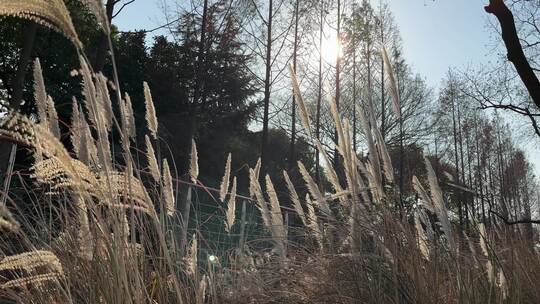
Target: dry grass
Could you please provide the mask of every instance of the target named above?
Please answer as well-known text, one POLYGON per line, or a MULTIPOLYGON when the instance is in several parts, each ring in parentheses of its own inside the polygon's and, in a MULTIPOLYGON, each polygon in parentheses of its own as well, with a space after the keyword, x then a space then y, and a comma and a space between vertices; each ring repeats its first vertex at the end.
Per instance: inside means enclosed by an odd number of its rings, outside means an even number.
MULTIPOLYGON (((149 168, 155 182, 147 189, 129 148, 135 133, 130 98, 119 99, 121 118, 114 117, 106 78, 92 72, 85 58, 81 57, 81 75, 83 79, 84 112, 75 102, 71 139, 76 152, 73 156, 60 141, 57 132, 58 123, 53 104, 47 98, 38 61, 35 66, 36 100, 40 122, 36 123, 19 114, 11 113, 0 122, 0 134, 24 143, 31 149, 34 160, 32 177, 35 187, 27 193, 32 199, 31 213, 19 209, 17 202, 9 200, 9 206, 1 206, 0 228, 4 231, 0 244, 0 296, 2 301, 40 303, 438 303, 540 303, 540 255, 518 229, 478 226, 467 234, 456 229, 448 217, 446 205, 434 171, 426 159, 429 189, 414 177, 414 186, 423 203, 408 213, 397 212, 398 199, 393 181, 393 168, 371 108, 357 110, 362 121, 369 151, 368 160, 361 160, 352 148, 349 123, 341 119, 334 101, 329 101, 339 139, 335 144, 341 156, 344 177, 338 176, 320 142, 313 141, 327 165, 324 171, 334 190, 320 189, 301 162, 297 166, 310 192, 302 203, 288 175, 284 174, 294 207, 304 225, 295 232, 303 237, 297 243, 289 242, 281 205, 270 177, 265 175, 265 192, 259 183, 260 161, 250 171, 250 191, 272 242, 272 248, 252 250, 265 247, 253 243, 232 250, 213 264, 199 259, 199 243, 197 233, 193 236, 186 253, 175 240, 173 228, 179 221, 175 206, 171 172, 165 159, 160 173, 150 138, 146 137, 149 168), (117 164, 111 154, 109 134, 115 127, 121 135, 124 167, 117 164)), ((40 14, 28 15, 24 6, 0 3, 0 13, 24 16, 56 27, 73 40, 78 41, 60 2, 26 1, 37 5, 30 9, 44 8, 40 14)), ((221 203, 229 196, 225 228, 229 232, 235 221, 237 182, 234 176, 230 193, 231 159, 229 155, 219 193, 221 203)), ((158 126, 149 86, 144 84, 147 128, 152 138, 157 139, 158 126)), ((296 80, 293 74, 293 85, 303 126, 310 135, 310 120, 296 80)), ((193 143, 191 178, 196 182, 198 176, 196 150, 193 143)), ((399 108, 399 96, 395 95, 394 106, 399 108)))

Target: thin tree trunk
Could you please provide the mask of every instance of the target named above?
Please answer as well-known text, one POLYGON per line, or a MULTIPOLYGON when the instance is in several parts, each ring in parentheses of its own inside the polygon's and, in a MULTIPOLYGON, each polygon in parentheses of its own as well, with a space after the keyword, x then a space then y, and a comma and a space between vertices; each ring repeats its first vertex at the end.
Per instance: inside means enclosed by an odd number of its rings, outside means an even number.
MULTIPOLYGON (((101 33, 101 36, 96 53, 96 56, 94 64, 94 69, 95 73, 103 71, 105 64, 108 48, 109 50, 108 39, 108 35, 105 33, 101 33)), ((115 0, 107 0, 105 7, 106 14, 109 24, 111 24, 113 18, 114 6, 116 2, 115 0)))
MULTIPOLYGON (((296 126, 296 97, 293 91, 292 98, 292 102, 291 125, 291 137, 290 148, 289 165, 289 169, 293 169, 296 165, 295 148, 296 126)), ((294 35, 293 58, 293 70, 296 75, 297 69, 297 59, 298 37, 298 33, 299 11, 299 0, 296 0, 295 7, 295 24, 294 35)))
MULTIPOLYGON (((24 28, 23 39, 23 44, 16 73, 12 83, 12 97, 9 102, 10 111, 17 112, 21 104, 24 90, 24 86, 28 64, 30 61, 31 54, 33 47, 37 30, 37 24, 33 22, 29 22, 24 28)), ((6 143, 5 147, 10 146, 9 157, 7 160, 2 159, 1 166, 5 165, 3 187, 2 204, 5 204, 8 195, 11 178, 12 173, 17 151, 17 143, 8 144, 6 143)))
POLYGON ((475 125, 475 142, 476 146, 477 162, 477 183, 480 193, 480 197, 479 197, 482 215, 482 223, 486 224, 485 208, 484 204, 483 185, 483 169, 485 169, 481 167, 481 158, 479 146, 479 139, 478 128, 477 130, 478 125, 475 125))
POLYGON ((204 100, 199 100, 201 99, 201 95, 205 96, 203 87, 205 71, 205 56, 204 51, 205 49, 207 28, 208 0, 204 0, 203 5, 203 9, 201 27, 201 32, 200 36, 198 52, 197 61, 197 76, 195 81, 194 94, 194 102, 197 103, 204 104, 204 100))
MULTIPOLYGON (((341 0, 337 0, 337 34, 338 52, 336 55, 336 65, 335 94, 335 101, 337 109, 339 115, 340 109, 340 95, 341 91, 340 86, 341 62, 341 58, 339 52, 340 47, 341 43, 341 0)), ((339 154, 336 146, 334 150, 334 163, 336 170, 340 170, 340 164, 339 154)), ((335 129, 334 136, 334 140, 337 146, 338 138, 337 129, 335 129)))
POLYGON ((265 66, 264 94, 264 99, 263 128, 262 132, 261 153, 260 151, 261 159, 261 170, 263 174, 261 174, 263 179, 266 173, 267 159, 268 134, 269 122, 269 111, 271 78, 271 68, 272 60, 271 62, 272 50, 272 33, 273 11, 273 0, 269 0, 268 16, 267 25, 267 36, 265 66))
MULTIPOLYGON (((463 143, 462 128, 461 117, 461 113, 459 105, 455 108, 457 108, 457 121, 458 125, 457 125, 459 144, 459 151, 461 167, 461 183, 464 187, 465 183, 465 171, 464 160, 463 143)), ((463 209, 464 217, 463 215, 465 226, 468 226, 468 206, 466 198, 467 194, 463 191, 460 191, 461 195, 460 203, 464 204, 463 209)))
POLYGON ((10 101, 10 109, 14 111, 18 110, 22 101, 24 89, 25 78, 33 47, 37 30, 37 24, 33 22, 29 22, 25 27, 23 35, 23 46, 21 50, 17 71, 15 77, 12 82, 12 97, 10 101))
MULTIPOLYGON (((386 113, 385 80, 385 75, 384 60, 382 54, 381 55, 381 85, 380 83, 381 91, 381 134, 384 141, 386 138, 386 128, 385 124, 386 118, 386 113)), ((381 32, 381 50, 384 45, 384 32, 382 18, 380 22, 381 32)), ((381 13, 381 19, 382 17, 382 11, 381 13)))
POLYGON ((357 66, 356 55, 356 51, 355 36, 353 33, 353 102, 352 100, 353 106, 353 130, 352 134, 353 138, 353 148, 356 155, 357 147, 356 135, 357 127, 356 107, 357 101, 356 80, 356 72, 357 66))
POLYGON ((490 0, 490 4, 485 7, 486 12, 493 14, 496 16, 501 26, 501 34, 506 47, 508 60, 512 62, 536 106, 540 108, 540 82, 538 78, 529 63, 524 53, 516 28, 513 14, 503 1, 505 0, 490 0))
MULTIPOLYGON (((450 88, 452 111, 453 130, 454 146, 455 163, 456 169, 456 178, 459 180, 460 175, 459 164, 457 136, 457 130, 455 112, 455 105, 454 94, 453 79, 451 79, 451 86, 450 88)), ((463 227, 462 203, 459 194, 458 197, 458 211, 459 217, 460 227, 463 227)))
MULTIPOLYGON (((316 112, 316 135, 317 141, 320 141, 320 119, 321 113, 322 91, 322 65, 323 63, 322 50, 324 23, 324 0, 321 4, 320 18, 319 39, 319 56, 318 79, 318 90, 316 112)), ((316 180, 318 185, 322 184, 321 183, 320 176, 320 153, 316 148, 316 180)))

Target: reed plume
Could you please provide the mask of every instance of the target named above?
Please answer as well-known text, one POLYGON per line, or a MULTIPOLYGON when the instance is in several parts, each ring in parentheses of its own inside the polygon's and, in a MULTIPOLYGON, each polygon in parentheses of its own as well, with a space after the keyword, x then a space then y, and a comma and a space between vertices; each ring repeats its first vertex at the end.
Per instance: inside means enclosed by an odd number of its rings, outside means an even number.
POLYGON ((150 139, 147 134, 146 136, 145 134, 146 151, 146 155, 150 174, 154 180, 154 181, 159 182, 161 178, 160 170, 158 164, 152 144, 150 139))
POLYGON ((230 232, 235 221, 236 205, 237 182, 237 181, 236 177, 234 177, 229 198, 227 211, 226 214, 225 229, 227 233, 231 233, 230 232))
POLYGON ((319 208, 324 214, 324 215, 328 217, 332 217, 331 211, 327 204, 326 200, 313 179, 301 161, 298 161, 299 170, 303 178, 310 193, 316 201, 319 208))
POLYGON ((229 152, 227 159, 225 170, 220 186, 219 199, 223 202, 224 202, 227 192, 229 188, 229 183, 231 172, 231 155, 229 152))
POLYGON ((4 0, 0 2, 0 15, 9 16, 26 19, 34 22, 54 30, 66 36, 77 48, 82 50, 82 44, 79 39, 76 32, 71 19, 70 14, 63 0, 27 0, 23 1, 17 0, 4 0))
POLYGON ((198 155, 196 143, 194 139, 192 139, 192 146, 190 158, 190 174, 191 180, 194 184, 195 183, 197 182, 197 178, 199 174, 198 157, 198 155))
POLYGON ((155 109, 150 89, 147 83, 148 82, 143 82, 144 92, 146 111, 145 118, 147 123, 147 127, 150 132, 151 136, 155 139, 157 139, 158 123, 155 109))
POLYGON ((394 72, 394 69, 393 69, 385 47, 382 48, 382 53, 385 69, 387 73, 390 84, 390 90, 392 97, 392 108, 396 116, 401 120, 401 112, 399 92, 394 72))
POLYGON ((304 211, 300 202, 300 200, 292 182, 291 181, 289 176, 285 170, 282 172, 288 189, 290 198, 293 203, 294 208, 298 216, 301 220, 304 225, 308 227, 308 225, 304 211))
POLYGON ((167 215, 172 216, 176 210, 175 205, 175 198, 173 188, 173 182, 168 162, 166 158, 163 161, 163 193, 165 200, 165 206, 167 213, 167 215))
POLYGON ((431 197, 434 203, 435 210, 441 224, 448 243, 451 251, 455 252, 456 247, 453 236, 451 224, 448 217, 448 213, 443 199, 442 192, 440 188, 438 183, 437 178, 429 160, 426 156, 424 158, 426 166, 428 179, 430 187, 431 197))
POLYGON ((268 174, 265 176, 266 184, 266 188, 268 195, 270 203, 271 211, 270 215, 271 219, 271 225, 270 230, 272 234, 273 238, 282 257, 286 256, 285 255, 285 241, 287 238, 287 231, 285 228, 278 198, 273 184, 268 174))

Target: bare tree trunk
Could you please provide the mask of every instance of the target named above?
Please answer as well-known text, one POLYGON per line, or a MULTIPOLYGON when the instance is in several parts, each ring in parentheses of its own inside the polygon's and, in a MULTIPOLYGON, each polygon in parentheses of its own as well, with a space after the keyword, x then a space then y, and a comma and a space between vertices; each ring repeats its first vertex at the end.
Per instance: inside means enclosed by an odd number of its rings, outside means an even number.
POLYGON ((356 75, 357 64, 356 57, 356 51, 355 36, 353 33, 353 103, 353 135, 353 148, 356 155, 357 147, 356 134, 357 128, 357 124, 356 109, 357 101, 356 80, 357 82, 356 75))
POLYGON ((261 151, 260 153, 261 157, 261 168, 262 172, 261 176, 263 179, 266 173, 267 159, 268 134, 269 122, 269 108, 270 98, 271 74, 272 39, 272 32, 273 10, 273 0, 269 0, 268 16, 267 25, 267 36, 265 66, 264 94, 264 103, 263 126, 262 134, 261 151))
MULTIPOLYGON (((340 95, 341 91, 340 86, 341 62, 341 57, 340 57, 339 50, 336 57, 336 68, 335 91, 335 101, 337 109, 339 115, 340 107, 340 95)), ((337 0, 337 36, 338 50, 341 44, 341 0, 337 0)), ((334 163, 336 170, 340 171, 340 160, 338 151, 336 146, 334 150, 334 163)), ((337 145, 338 139, 337 129, 335 129, 334 136, 334 140, 337 145)))
MULTIPOLYGON (((23 44, 15 77, 12 82, 12 96, 9 102, 10 111, 14 112, 18 111, 22 100, 24 89, 25 78, 33 47, 37 30, 37 24, 33 22, 29 22, 25 27, 23 35, 23 44)), ((17 151, 17 144, 13 143, 9 144, 6 142, 1 145, 3 150, 9 150, 9 153, 0 153, 2 157, 0 161, 0 165, 2 165, 2 173, 4 173, 2 202, 4 205, 8 195, 11 178, 11 173, 12 173, 17 151)))
POLYGON ((536 106, 540 108, 540 82, 534 71, 531 67, 524 53, 516 28, 513 14, 503 1, 505 0, 490 0, 489 5, 485 7, 486 12, 490 13, 496 16, 501 26, 501 34, 506 47, 508 60, 512 62, 536 106))
MULTIPOLYGON (((454 151, 456 171, 456 177, 459 181, 460 175, 459 165, 458 146, 457 129, 456 122, 454 92, 453 79, 450 79, 451 83, 450 91, 451 97, 452 113, 453 129, 454 147, 454 151)), ((459 195, 458 198, 458 211, 459 217, 460 227, 463 227, 462 203, 459 195)))
MULTIPOLYGON (((382 54, 381 55, 381 85, 380 83, 381 91, 381 134, 384 141, 386 138, 386 128, 385 124, 386 118, 385 85, 385 75, 384 60, 382 54)), ((380 24, 381 29, 381 50, 383 46, 384 48, 384 31, 382 19, 381 19, 380 24)), ((381 13, 381 18, 382 18, 382 11, 381 13)))
MULTIPOLYGON (((102 71, 105 65, 106 58, 107 56, 107 52, 109 48, 108 42, 108 35, 105 33, 101 33, 101 37, 99 42, 95 60, 94 65, 94 70, 96 73, 102 71)), ((110 25, 113 18, 114 6, 117 1, 115 0, 107 0, 105 7, 107 18, 110 25)))
MULTIPOLYGON (((319 40, 319 55, 318 78, 318 90, 316 112, 316 135, 317 141, 320 141, 320 119, 321 113, 322 91, 322 65, 323 61, 322 52, 324 17, 325 12, 324 7, 324 0, 321 4, 320 17, 319 40)), ((320 153, 316 148, 316 181, 319 186, 321 181, 320 178, 320 153)))
POLYGON ((477 162, 477 184, 479 189, 480 195, 479 199, 481 208, 482 216, 482 223, 486 223, 485 207, 484 203, 483 186, 483 172, 484 168, 481 167, 481 158, 479 144, 479 139, 478 128, 477 130, 478 125, 476 123, 475 128, 475 142, 476 146, 477 162))
MULTIPOLYGON (((291 137, 290 148, 289 165, 289 169, 293 169, 296 165, 295 148, 296 126, 296 97, 293 91, 292 97, 292 101, 291 124, 291 137)), ((297 69, 297 59, 298 37, 298 33, 299 11, 299 0, 296 0, 295 7, 295 24, 294 35, 293 58, 293 70, 296 75, 297 69)))
MULTIPOLYGON (((459 144, 459 151, 461 167, 461 178, 458 175, 458 180, 461 179, 461 184, 464 186, 465 184, 465 173, 464 158, 463 143, 462 128, 461 117, 461 113, 459 105, 455 108, 457 108, 457 125, 459 144)), ((460 190, 461 195, 460 204, 464 204, 462 211, 463 211, 463 215, 465 226, 468 226, 468 206, 466 198, 467 194, 463 191, 460 190)))
POLYGON ((29 22, 24 29, 23 38, 24 39, 23 44, 15 77, 12 82, 12 97, 9 105, 11 110, 17 111, 22 101, 23 94, 24 88, 25 78, 33 47, 37 30, 37 24, 33 22, 29 22))
POLYGON ((208 7, 208 0, 204 0, 203 5, 203 9, 201 26, 201 30, 197 60, 197 76, 195 80, 194 95, 194 102, 203 104, 205 100, 198 100, 202 98, 201 97, 201 93, 204 91, 203 86, 203 81, 205 73, 205 59, 204 53, 206 41, 206 35, 208 7))

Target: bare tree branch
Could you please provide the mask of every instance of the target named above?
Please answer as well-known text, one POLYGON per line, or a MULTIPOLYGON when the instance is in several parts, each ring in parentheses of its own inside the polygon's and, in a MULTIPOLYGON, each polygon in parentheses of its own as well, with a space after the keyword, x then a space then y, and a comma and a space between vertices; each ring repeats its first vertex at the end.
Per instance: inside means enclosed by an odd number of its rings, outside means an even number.
POLYGON ((518 37, 513 14, 506 5, 503 0, 490 0, 489 5, 485 7, 485 11, 496 16, 500 24, 502 32, 502 38, 506 47, 508 60, 513 63, 520 77, 527 89, 534 103, 540 108, 540 83, 525 55, 520 41, 518 37))

